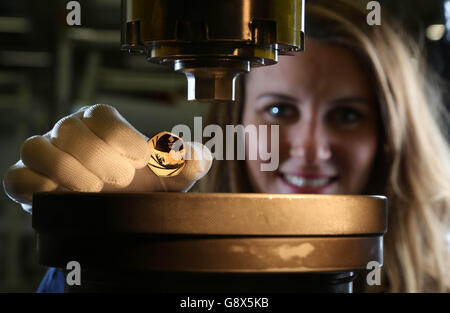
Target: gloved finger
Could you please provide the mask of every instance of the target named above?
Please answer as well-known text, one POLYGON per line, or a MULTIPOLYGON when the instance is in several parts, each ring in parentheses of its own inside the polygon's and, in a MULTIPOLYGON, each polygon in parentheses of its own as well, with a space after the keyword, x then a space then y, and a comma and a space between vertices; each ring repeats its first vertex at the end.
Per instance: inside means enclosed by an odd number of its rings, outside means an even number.
POLYGON ((75 117, 68 117, 58 121, 52 130, 51 137, 51 143, 63 151, 71 155, 80 162, 80 163, 104 182, 122 187, 128 186, 134 177, 135 169, 129 161, 123 157, 110 146, 98 137, 80 120, 75 117))
MULTIPOLYGON (((77 118, 81 120, 83 116, 85 111, 91 107, 92 106, 84 106, 75 112, 71 114, 66 116, 65 118, 73 117, 77 118)), ((51 136, 53 129, 51 129, 46 133, 41 136, 45 138, 49 141, 51 141, 51 136)))
POLYGON ((45 138, 41 136, 33 136, 25 141, 22 147, 21 154, 21 159, 25 165, 32 170, 48 177, 58 184, 74 191, 95 192, 100 191, 103 186, 102 180, 90 171, 71 155, 59 149, 53 145, 45 138))
MULTIPOLYGON (((91 107, 89 106, 84 106, 77 111, 65 117, 66 118, 71 117, 75 117, 79 119, 82 119, 84 112, 85 111, 89 108, 91 107)), ((53 129, 51 129, 46 133, 42 135, 42 136, 50 142, 51 140, 51 136, 53 129)))
POLYGON ((58 184, 47 177, 28 168, 24 165, 22 161, 19 161, 9 168, 6 173, 3 180, 4 188, 7 194, 13 201, 30 206, 32 202, 33 193, 38 192, 47 192, 57 190, 58 184))
POLYGON ((130 185, 124 188, 118 189, 106 183, 101 191, 109 191, 126 192, 130 191, 139 192, 162 191, 187 191, 194 185, 196 181, 202 178, 210 170, 212 163, 212 156, 210 150, 205 146, 199 143, 191 142, 186 142, 185 144, 187 153, 186 156, 190 159, 186 161, 186 164, 177 176, 163 177, 157 176, 148 166, 136 170, 134 179, 130 185))
POLYGON ((202 178, 210 170, 212 163, 212 156, 210 150, 205 146, 197 142, 185 142, 186 150, 186 164, 182 171, 177 176, 171 177, 158 177, 162 186, 162 191, 188 191, 194 185, 196 181, 202 178))
POLYGON ((184 179, 190 181, 196 181, 200 179, 208 172, 211 167, 212 163, 212 155, 209 149, 204 145, 198 142, 185 142, 186 148, 188 153, 186 159, 186 165, 185 167, 178 176, 180 176, 184 179))
POLYGON ((136 168, 141 168, 147 165, 150 155, 150 149, 147 143, 148 138, 147 138, 138 131, 127 121, 120 114, 114 107, 102 104, 98 104, 87 109, 84 113, 82 119, 89 129, 101 139, 115 149, 122 156, 130 160, 130 163, 136 168))

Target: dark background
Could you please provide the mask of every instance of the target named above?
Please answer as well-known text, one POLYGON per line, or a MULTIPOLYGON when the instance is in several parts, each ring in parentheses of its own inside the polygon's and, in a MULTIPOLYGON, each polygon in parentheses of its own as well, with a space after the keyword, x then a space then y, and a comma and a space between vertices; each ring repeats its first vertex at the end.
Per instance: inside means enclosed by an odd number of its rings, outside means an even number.
MULTIPOLYGON (((81 26, 69 27, 66 23, 66 0, 1 0, 0 6, 0 171, 3 177, 6 170, 19 159, 20 147, 24 140, 30 136, 47 132, 57 120, 82 106, 98 103, 107 103, 113 105, 138 129, 149 137, 162 130, 169 130, 175 124, 193 125, 192 117, 204 114, 208 107, 203 104, 194 104, 185 102, 186 86, 184 75, 172 72, 164 67, 147 63, 144 57, 128 55, 120 50, 120 0, 81 0, 81 26)), ((36 257, 35 236, 31 226, 31 217, 1 191, 0 196, 0 292, 35 291, 46 268, 38 265, 36 257)), ((380 2, 382 7, 392 12, 422 46, 424 54, 434 69, 444 80, 447 85, 450 79, 450 1, 438 0, 385 0, 380 2), (431 39, 426 36, 428 27, 436 24, 447 26, 442 38, 431 39), (447 18, 444 10, 447 6, 447 18)))

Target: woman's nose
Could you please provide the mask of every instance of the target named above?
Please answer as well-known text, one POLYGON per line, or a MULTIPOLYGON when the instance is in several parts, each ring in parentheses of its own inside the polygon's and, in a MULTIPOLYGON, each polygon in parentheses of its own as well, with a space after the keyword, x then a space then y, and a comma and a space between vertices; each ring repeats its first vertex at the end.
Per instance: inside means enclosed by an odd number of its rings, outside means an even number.
POLYGON ((323 126, 316 122, 312 121, 310 122, 304 123, 295 129, 293 135, 294 140, 290 150, 290 155, 301 159, 305 164, 312 164, 323 161, 326 161, 330 159, 332 155, 327 134, 323 126))

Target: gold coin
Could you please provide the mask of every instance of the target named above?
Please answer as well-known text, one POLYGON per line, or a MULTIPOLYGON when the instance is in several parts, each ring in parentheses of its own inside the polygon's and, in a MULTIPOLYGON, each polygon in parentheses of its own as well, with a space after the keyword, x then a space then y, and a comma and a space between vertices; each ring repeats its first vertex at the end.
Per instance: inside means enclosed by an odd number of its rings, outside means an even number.
POLYGON ((179 137, 166 131, 163 131, 152 138, 148 141, 151 152, 151 156, 147 166, 157 175, 161 177, 172 177, 179 174, 185 166, 186 161, 185 158, 185 148, 183 140, 179 137))

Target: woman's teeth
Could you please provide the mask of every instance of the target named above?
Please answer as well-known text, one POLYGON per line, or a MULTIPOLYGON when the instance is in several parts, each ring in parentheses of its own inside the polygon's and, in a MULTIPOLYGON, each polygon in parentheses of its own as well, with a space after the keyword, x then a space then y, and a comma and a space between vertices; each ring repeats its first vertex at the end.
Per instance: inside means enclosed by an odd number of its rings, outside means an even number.
POLYGON ((331 182, 332 178, 308 178, 284 174, 283 177, 284 179, 293 185, 297 186, 298 187, 321 187, 325 186, 331 182))

